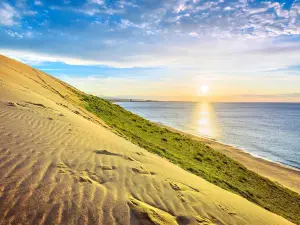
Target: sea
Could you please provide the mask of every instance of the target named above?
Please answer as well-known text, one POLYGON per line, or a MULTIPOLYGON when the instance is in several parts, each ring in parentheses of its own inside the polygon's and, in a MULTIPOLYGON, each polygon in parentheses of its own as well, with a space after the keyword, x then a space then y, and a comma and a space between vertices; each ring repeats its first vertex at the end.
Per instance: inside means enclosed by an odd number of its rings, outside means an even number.
POLYGON ((300 169, 300 103, 223 103, 193 102, 117 102, 120 106, 153 122, 160 123, 191 134, 212 139, 222 143, 234 146, 254 156, 295 168, 300 169))

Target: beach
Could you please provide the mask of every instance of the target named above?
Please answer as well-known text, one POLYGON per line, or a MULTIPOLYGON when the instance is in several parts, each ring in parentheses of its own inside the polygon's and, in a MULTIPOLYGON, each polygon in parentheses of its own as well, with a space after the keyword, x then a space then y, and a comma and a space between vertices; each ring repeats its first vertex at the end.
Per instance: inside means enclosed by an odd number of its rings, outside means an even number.
MULTIPOLYGON (((100 98, 86 94, 61 81, 38 70, 4 56, 0 56, 0 175, 0 224, 149 224, 271 224, 285 225, 299 223, 297 212, 298 195, 252 173, 236 162, 214 151, 205 145, 162 128, 100 98), (180 146, 192 145, 201 146, 201 152, 194 148, 198 161, 188 155, 179 155, 180 146), (193 159, 194 166, 190 172, 181 163, 189 164, 193 159), (212 163, 218 161, 224 166, 218 168, 212 163), (206 179, 195 173, 202 170, 206 179), (215 173, 216 169, 222 172, 222 177, 215 173), (177 163, 172 163, 174 154, 177 158, 177 163), (119 127, 127 124, 130 119, 130 127, 119 127), (149 138, 153 140, 147 143, 143 138, 149 138), (149 146, 158 151, 152 153, 149 146), (252 189, 256 183, 260 189, 252 189), (231 181, 226 181, 225 177, 231 177, 231 181), (200 154, 204 155, 203 162, 199 163, 202 159, 200 154), (271 195, 275 200, 266 198, 271 195), (137 137, 138 133, 146 136, 137 137)), ((292 176, 291 171, 278 167, 278 172, 292 176)), ((268 170, 259 169, 262 176, 268 170)), ((250 164, 255 161, 243 159, 250 164)), ((215 144, 203 139, 207 144, 215 144)), ((243 163, 242 156, 238 160, 243 163)), ((296 176, 290 180, 296 181, 296 176)))
POLYGON ((300 171, 295 168, 288 167, 284 165, 256 157, 242 150, 229 145, 224 144, 211 139, 190 134, 168 126, 158 123, 158 125, 165 127, 175 132, 178 132, 184 135, 194 139, 205 143, 214 149, 219 151, 229 157, 239 162, 254 172, 266 177, 278 183, 299 193, 300 193, 300 171))
POLYGON ((300 15, 300 0, 239 1, 173 0, 154 1, 118 0, 54 0, 0 0, 0 225, 300 225, 300 15))

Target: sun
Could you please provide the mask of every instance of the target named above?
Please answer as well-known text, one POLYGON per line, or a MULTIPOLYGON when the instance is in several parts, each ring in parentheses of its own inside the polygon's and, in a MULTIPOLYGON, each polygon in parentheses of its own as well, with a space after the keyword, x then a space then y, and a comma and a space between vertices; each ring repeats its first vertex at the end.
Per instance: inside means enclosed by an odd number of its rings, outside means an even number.
POLYGON ((206 96, 209 90, 209 87, 206 85, 201 85, 200 88, 200 92, 202 96, 206 96))

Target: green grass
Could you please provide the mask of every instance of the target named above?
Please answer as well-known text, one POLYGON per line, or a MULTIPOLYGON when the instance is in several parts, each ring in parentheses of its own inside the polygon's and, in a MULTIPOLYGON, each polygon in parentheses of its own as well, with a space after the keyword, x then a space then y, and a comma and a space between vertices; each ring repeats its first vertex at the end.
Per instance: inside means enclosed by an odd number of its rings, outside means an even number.
POLYGON ((216 151, 201 142, 161 127, 118 106, 100 98, 94 96, 81 94, 77 93, 80 97, 85 108, 103 120, 106 124, 125 137, 133 143, 138 145, 149 151, 167 159, 175 164, 188 171, 203 178, 216 185, 244 197, 250 201, 270 211, 280 215, 297 224, 300 224, 300 195, 269 180, 249 170, 239 163, 216 151))

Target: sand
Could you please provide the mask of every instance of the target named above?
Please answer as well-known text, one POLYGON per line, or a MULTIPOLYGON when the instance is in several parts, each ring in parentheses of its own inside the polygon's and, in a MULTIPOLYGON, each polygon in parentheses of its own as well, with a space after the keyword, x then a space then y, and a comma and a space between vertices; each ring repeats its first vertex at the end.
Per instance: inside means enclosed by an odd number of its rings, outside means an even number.
POLYGON ((78 100, 76 95, 60 81, 16 61, 0 56, 0 217, 0 224, 188 224, 292 224, 291 222, 256 205, 237 195, 224 190, 196 176, 185 171, 173 164, 136 146, 109 130, 104 123, 82 108, 77 105, 78 100))

